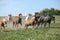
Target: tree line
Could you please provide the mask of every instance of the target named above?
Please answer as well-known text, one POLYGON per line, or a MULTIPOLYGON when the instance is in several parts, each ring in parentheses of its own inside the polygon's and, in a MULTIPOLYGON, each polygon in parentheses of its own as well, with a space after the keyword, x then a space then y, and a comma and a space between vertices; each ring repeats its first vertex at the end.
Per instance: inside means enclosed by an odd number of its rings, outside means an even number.
POLYGON ((47 15, 60 15, 60 10, 52 8, 49 9, 47 8, 43 9, 42 11, 38 12, 40 16, 43 12, 44 11, 45 11, 47 15))
MULTIPOLYGON (((60 10, 59 9, 49 8, 51 9, 46 8, 41 11, 39 13, 38 11, 39 15, 42 15, 44 10, 46 13, 46 15, 60 15, 60 10)), ((30 16, 32 16, 31 12, 30 14, 29 12, 30 16)))

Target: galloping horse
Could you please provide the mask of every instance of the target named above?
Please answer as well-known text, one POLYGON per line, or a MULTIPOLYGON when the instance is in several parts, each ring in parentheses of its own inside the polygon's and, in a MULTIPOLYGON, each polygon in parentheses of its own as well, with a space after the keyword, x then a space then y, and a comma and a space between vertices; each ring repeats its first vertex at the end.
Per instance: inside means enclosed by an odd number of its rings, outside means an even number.
POLYGON ((21 24, 22 26, 22 14, 19 14, 19 16, 14 16, 13 19, 13 27, 14 25, 18 27, 18 24, 21 24))
POLYGON ((25 19, 25 21, 31 20, 30 19, 30 14, 28 14, 25 19))
POLYGON ((48 16, 42 16, 39 18, 39 22, 38 25, 42 24, 41 25, 41 27, 44 23, 44 28, 48 22, 49 26, 50 29, 50 26, 52 20, 53 20, 55 24, 55 17, 50 15, 48 16))
POLYGON ((5 25, 4 27, 5 23, 3 20, 0 20, 0 25, 1 31, 2 33, 2 26, 5 30, 5 25))
POLYGON ((34 27, 36 20, 35 22, 35 17, 32 17, 31 19, 25 22, 25 26, 27 30, 28 26, 33 26, 33 30, 34 28, 34 27))
POLYGON ((7 24, 10 20, 10 23, 12 19, 12 15, 10 14, 4 18, 3 19, 5 25, 7 26, 7 24))

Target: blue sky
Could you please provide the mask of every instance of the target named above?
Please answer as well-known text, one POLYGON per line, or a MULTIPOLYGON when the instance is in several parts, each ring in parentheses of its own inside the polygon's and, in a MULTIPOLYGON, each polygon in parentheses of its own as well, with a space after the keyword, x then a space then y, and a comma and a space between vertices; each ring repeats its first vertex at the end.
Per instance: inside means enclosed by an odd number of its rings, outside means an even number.
POLYGON ((0 0, 0 16, 7 16, 8 14, 17 15, 20 13, 24 14, 22 15, 27 15, 28 13, 35 14, 33 13, 38 12, 46 8, 51 8, 60 9, 60 0, 0 0))

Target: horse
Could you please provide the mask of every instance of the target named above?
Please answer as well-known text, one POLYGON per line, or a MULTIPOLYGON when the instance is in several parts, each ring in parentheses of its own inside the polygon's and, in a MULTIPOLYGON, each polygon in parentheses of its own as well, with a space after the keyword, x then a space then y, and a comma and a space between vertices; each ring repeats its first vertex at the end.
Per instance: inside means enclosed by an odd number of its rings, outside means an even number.
POLYGON ((32 17, 31 19, 25 22, 25 26, 27 30, 28 28, 28 26, 33 26, 33 30, 34 28, 34 27, 36 20, 35 22, 35 17, 32 17))
POLYGON ((36 29, 38 28, 40 21, 39 23, 40 19, 40 16, 38 12, 35 12, 35 16, 34 14, 35 19, 35 23, 36 29))
POLYGON ((41 27, 44 23, 44 27, 45 29, 47 22, 49 25, 49 29, 50 27, 51 21, 53 20, 55 24, 55 17, 53 16, 48 15, 50 16, 40 16, 39 20, 38 18, 39 21, 38 26, 41 25, 41 27))
POLYGON ((10 23, 12 20, 12 16, 10 15, 6 16, 5 15, 5 19, 4 17, 3 20, 7 28, 8 21, 10 23))
POLYGON ((30 19, 30 14, 28 14, 25 19, 25 21, 31 20, 30 19))
POLYGON ((0 20, 0 24, 1 30, 2 33, 2 26, 5 30, 5 25, 4 27, 5 23, 3 20, 0 20))
POLYGON ((21 24, 22 26, 22 14, 19 14, 19 16, 14 16, 13 19, 13 27, 14 25, 18 27, 18 24, 21 24))

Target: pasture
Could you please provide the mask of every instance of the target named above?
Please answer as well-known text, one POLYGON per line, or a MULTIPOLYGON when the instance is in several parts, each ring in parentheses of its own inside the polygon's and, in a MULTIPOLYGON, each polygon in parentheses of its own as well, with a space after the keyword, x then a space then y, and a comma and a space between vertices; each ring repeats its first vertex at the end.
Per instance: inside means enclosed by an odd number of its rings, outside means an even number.
MULTIPOLYGON (((55 16, 56 20, 55 19, 56 22, 55 23, 53 22, 51 23, 51 27, 49 28, 41 28, 34 30, 29 29, 25 30, 27 29, 21 29, 21 31, 19 27, 19 30, 12 30, 14 29, 9 27, 11 26, 7 27, 4 31, 3 29, 3 32, 0 32, 0 40, 60 40, 60 16, 55 16)), ((24 16, 22 22, 23 20, 23 24, 24 24, 24 18, 25 20, 24 16)), ((25 25, 23 25, 23 26, 24 26, 25 25)))

